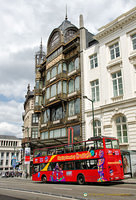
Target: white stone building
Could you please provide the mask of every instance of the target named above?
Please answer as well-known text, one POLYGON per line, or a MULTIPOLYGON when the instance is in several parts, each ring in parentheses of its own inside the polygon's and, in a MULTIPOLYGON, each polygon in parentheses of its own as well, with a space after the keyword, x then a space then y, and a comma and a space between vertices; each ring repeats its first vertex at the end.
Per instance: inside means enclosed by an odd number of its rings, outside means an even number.
MULTIPOLYGON (((90 47, 83 50, 83 65, 84 87, 82 94, 88 97, 89 99, 94 100, 94 119, 95 135, 113 136, 119 139, 121 149, 132 150, 136 150, 136 7, 128 12, 120 16, 108 24, 100 28, 98 34, 95 35, 96 43, 90 47)), ((93 103, 84 98, 85 120, 85 127, 86 139, 93 136, 93 127, 92 108, 92 104, 93 103)))
POLYGON ((5 171, 3 172, 9 171, 13 171, 13 167, 11 163, 11 161, 14 155, 16 157, 16 161, 21 162, 21 139, 18 138, 14 136, 0 135, 0 172, 5 171))

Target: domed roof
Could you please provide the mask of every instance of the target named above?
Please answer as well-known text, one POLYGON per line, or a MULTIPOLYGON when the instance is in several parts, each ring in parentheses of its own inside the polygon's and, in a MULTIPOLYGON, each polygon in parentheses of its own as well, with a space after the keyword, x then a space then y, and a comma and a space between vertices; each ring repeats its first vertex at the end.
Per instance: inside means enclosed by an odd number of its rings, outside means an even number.
POLYGON ((70 39, 71 41, 71 39, 78 30, 79 29, 68 20, 67 21, 67 16, 65 19, 59 27, 54 29, 50 35, 48 40, 47 47, 47 53, 51 52, 54 49, 58 46, 61 45, 59 44, 63 42, 65 43, 69 41, 70 39))
POLYGON ((67 21, 67 17, 58 28, 59 29, 64 33, 66 30, 66 29, 71 28, 76 28, 76 29, 78 28, 74 25, 68 20, 67 21))

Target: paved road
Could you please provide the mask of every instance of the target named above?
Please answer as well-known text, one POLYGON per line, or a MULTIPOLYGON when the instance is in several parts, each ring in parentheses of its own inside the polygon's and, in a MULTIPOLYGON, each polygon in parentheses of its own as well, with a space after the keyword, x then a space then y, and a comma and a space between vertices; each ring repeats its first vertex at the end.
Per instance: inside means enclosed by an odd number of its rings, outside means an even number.
POLYGON ((17 179, 11 178, 3 179, 1 177, 0 182, 0 195, 4 195, 5 196, 0 196, 0 199, 11 200, 17 200, 15 199, 22 200, 26 199, 33 200, 43 200, 41 199, 48 200, 86 200, 119 200, 135 200, 136 198, 136 184, 109 184, 111 185, 105 184, 106 185, 94 184, 85 185, 81 186, 76 184, 54 184, 50 183, 46 184, 35 182, 30 181, 32 180, 17 179))

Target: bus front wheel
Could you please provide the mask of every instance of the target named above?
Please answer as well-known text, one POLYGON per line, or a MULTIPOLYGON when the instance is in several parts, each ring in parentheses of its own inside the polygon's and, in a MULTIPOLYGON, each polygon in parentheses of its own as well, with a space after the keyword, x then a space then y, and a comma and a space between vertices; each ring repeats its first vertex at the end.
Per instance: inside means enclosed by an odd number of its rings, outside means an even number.
POLYGON ((82 174, 78 175, 77 180, 77 181, 79 185, 83 185, 85 183, 85 179, 83 175, 82 174))
POLYGON ((43 183, 46 183, 47 182, 47 178, 44 174, 41 179, 43 183))

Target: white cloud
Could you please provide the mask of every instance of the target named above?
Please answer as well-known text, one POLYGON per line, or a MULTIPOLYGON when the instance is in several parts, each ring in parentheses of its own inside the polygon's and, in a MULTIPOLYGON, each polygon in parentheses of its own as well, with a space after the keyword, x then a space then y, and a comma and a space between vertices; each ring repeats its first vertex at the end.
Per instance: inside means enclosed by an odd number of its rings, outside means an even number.
POLYGON ((21 128, 22 122, 23 103, 19 103, 15 101, 12 100, 8 102, 0 102, 0 134, 3 135, 14 135, 20 137, 22 136, 22 132, 21 128))
POLYGON ((3 135, 13 135, 19 138, 22 138, 22 132, 21 127, 19 127, 13 124, 10 124, 6 122, 1 122, 0 125, 0 134, 3 135))

